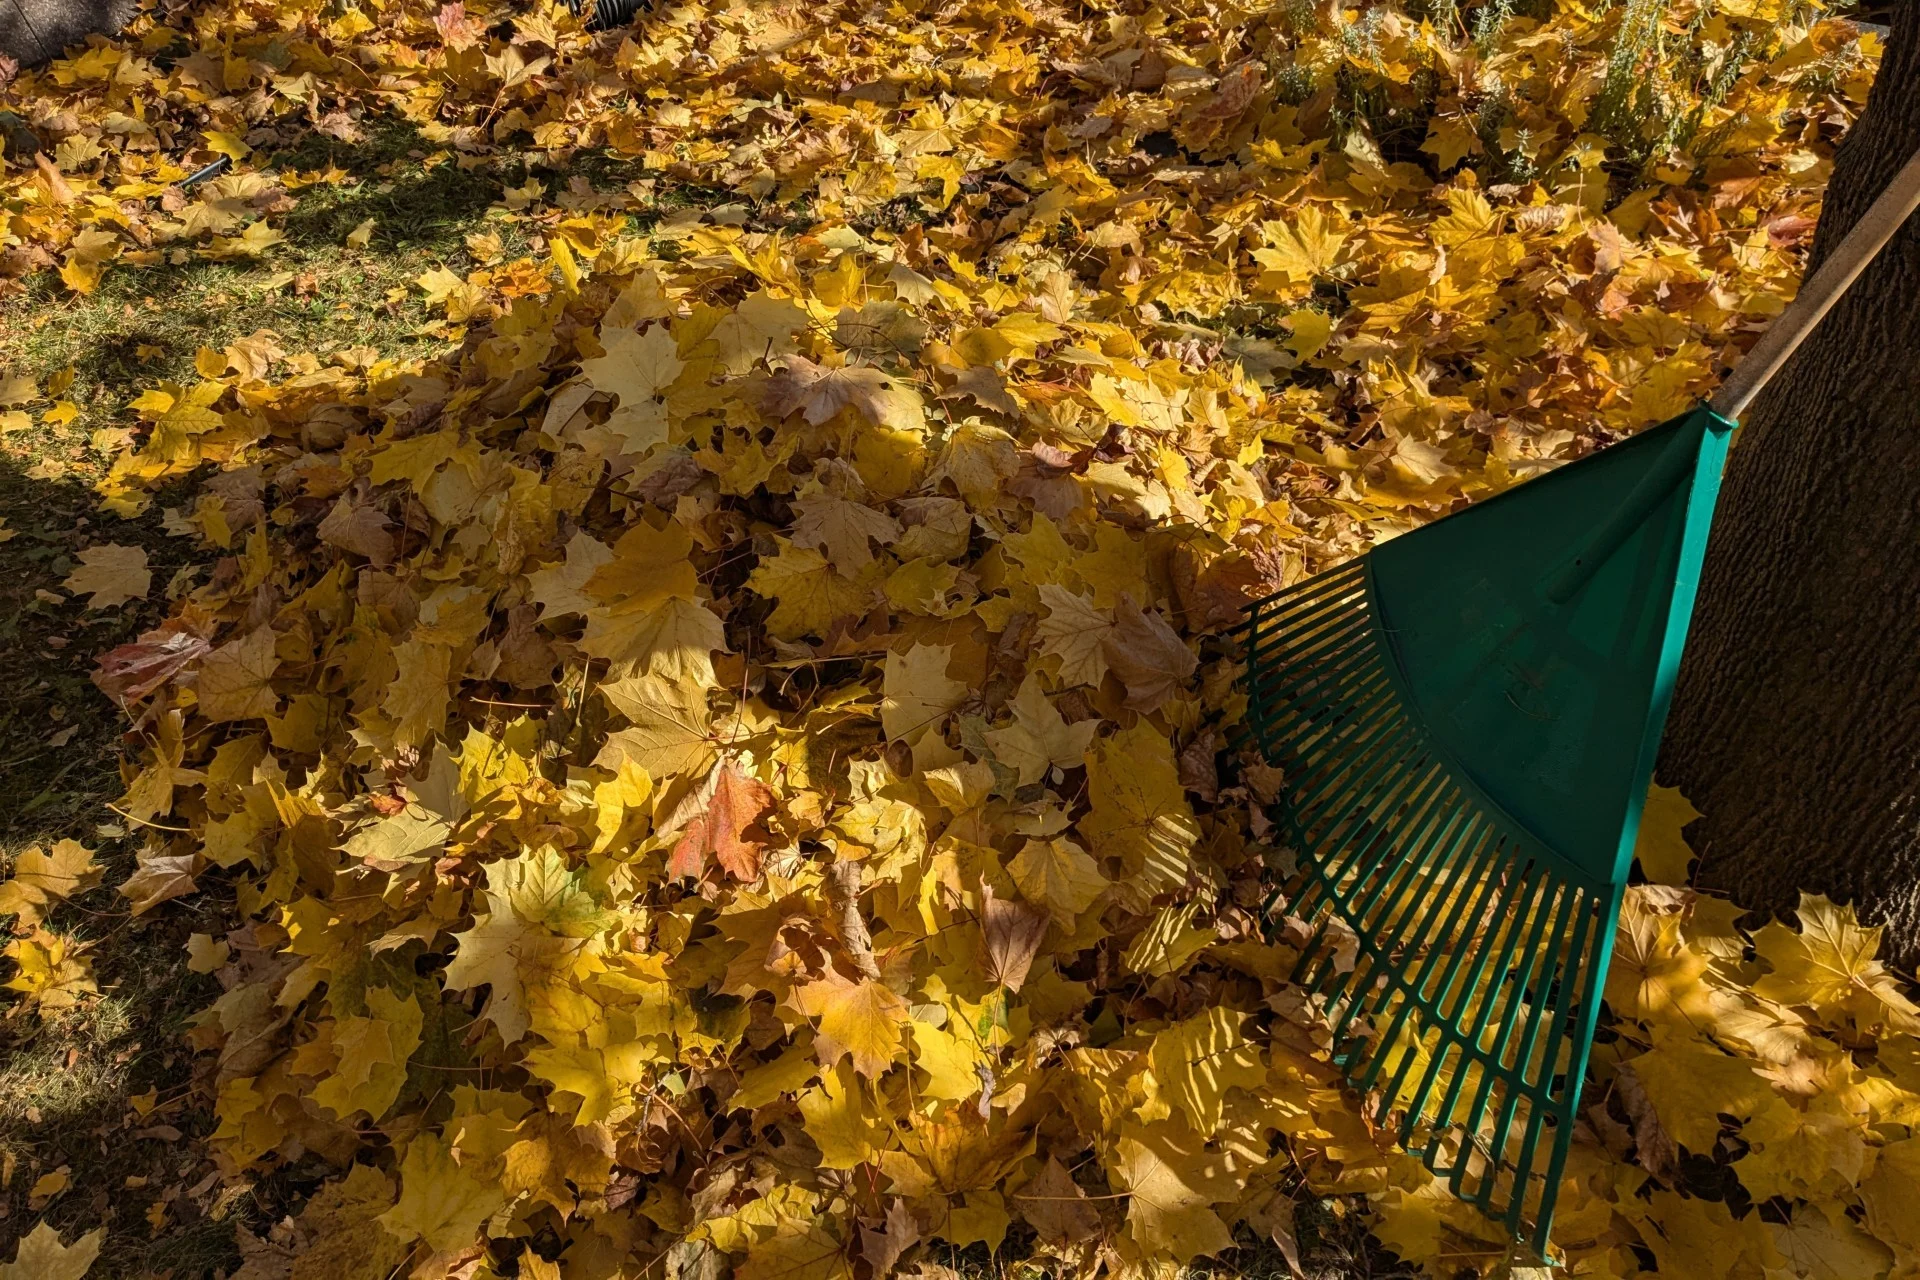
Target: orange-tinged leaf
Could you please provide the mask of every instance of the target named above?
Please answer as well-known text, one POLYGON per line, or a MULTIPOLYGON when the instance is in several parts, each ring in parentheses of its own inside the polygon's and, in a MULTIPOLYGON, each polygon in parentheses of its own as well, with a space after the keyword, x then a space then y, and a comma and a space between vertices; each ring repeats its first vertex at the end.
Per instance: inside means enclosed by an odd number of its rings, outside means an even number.
POLYGON ((710 855, 734 879, 749 882, 759 879, 765 834, 757 824, 774 807, 774 794, 763 784, 744 772, 737 761, 729 757, 716 765, 703 790, 687 802, 695 811, 668 857, 668 875, 699 877, 704 873, 710 855))

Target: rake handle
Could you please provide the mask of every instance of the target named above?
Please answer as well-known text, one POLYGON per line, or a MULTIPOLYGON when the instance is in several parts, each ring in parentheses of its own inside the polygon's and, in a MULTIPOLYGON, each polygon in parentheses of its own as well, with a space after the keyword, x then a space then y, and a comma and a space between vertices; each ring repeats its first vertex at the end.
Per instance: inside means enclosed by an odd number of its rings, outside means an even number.
POLYGON ((1711 402, 1711 409, 1727 419, 1737 419, 1920 204, 1920 154, 1916 154, 1899 172, 1809 280, 1805 282, 1793 302, 1725 380, 1711 402))
MULTIPOLYGON (((1721 418, 1735 422, 1920 204, 1920 153, 1909 160, 1801 289, 1793 301, 1725 380, 1708 407, 1721 418)), ((1545 596, 1555 604, 1565 603, 1581 588, 1645 518, 1685 477, 1691 458, 1671 459, 1646 476, 1602 527, 1589 536, 1574 559, 1548 581, 1545 596)))

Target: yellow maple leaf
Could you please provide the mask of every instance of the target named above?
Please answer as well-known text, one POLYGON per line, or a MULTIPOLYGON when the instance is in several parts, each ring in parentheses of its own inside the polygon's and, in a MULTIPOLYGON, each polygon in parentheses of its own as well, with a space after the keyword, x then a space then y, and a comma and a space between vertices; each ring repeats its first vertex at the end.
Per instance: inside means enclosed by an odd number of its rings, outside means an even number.
POLYGON ((1076 916, 1090 907, 1110 885, 1096 861, 1080 846, 1062 836, 1047 840, 1029 839, 1008 865, 1008 872, 1028 900, 1047 909, 1062 929, 1072 929, 1076 916))
POLYGON ((915 1067, 927 1073, 927 1078, 920 1088, 921 1096, 952 1101, 963 1101, 979 1094, 982 1088, 981 1066, 991 1066, 991 1059, 983 1052, 976 1038, 962 1030, 957 1034, 917 1018, 908 1024, 913 1040, 912 1060, 915 1067))
POLYGON ((393 739, 396 747, 419 746, 443 728, 450 699, 448 686, 452 673, 452 648, 448 645, 417 639, 410 639, 394 647, 393 654, 398 670, 393 682, 381 697, 381 709, 393 720, 393 739))
POLYGON ((1255 250, 1253 256, 1265 270, 1261 280, 1262 287, 1280 291, 1297 290, 1335 268, 1348 238, 1338 222, 1313 205, 1302 209, 1292 225, 1277 221, 1262 223, 1261 232, 1268 246, 1255 250))
POLYGON ((1720 1112, 1744 1121, 1772 1109, 1786 1106, 1748 1060, 1726 1054, 1709 1044, 1668 1039, 1623 1065, 1639 1079, 1667 1132, 1692 1152, 1710 1152, 1720 1132, 1720 1112))
POLYGON ((48 852, 35 845, 21 852, 15 861, 12 876, 0 886, 0 914, 18 914, 21 924, 31 927, 39 923, 46 908, 55 901, 70 898, 99 884, 103 873, 90 851, 71 839, 61 839, 48 852))
POLYGON ((1180 1106, 1198 1134, 1207 1138, 1220 1128, 1224 1100, 1229 1088, 1260 1089, 1266 1082, 1266 1069, 1258 1050, 1247 1041, 1241 1030, 1246 1015, 1218 1007, 1206 1010, 1155 1034, 1149 1055, 1154 1079, 1180 1106))
POLYGON ((853 1064, 844 1059, 822 1074, 818 1084, 800 1093, 797 1100, 806 1132, 820 1150, 822 1166, 829 1169, 852 1169, 873 1159, 886 1137, 886 1126, 872 1111, 853 1064))
POLYGON ((583 363, 582 371, 595 388, 617 396, 620 403, 606 425, 624 440, 626 453, 644 453, 668 439, 669 415, 660 398, 685 369, 672 334, 664 322, 652 325, 642 334, 627 329, 601 334, 606 355, 583 363))
POLYGON ((1683 937, 1681 914, 1657 910, 1649 894, 1634 886, 1625 897, 1616 930, 1615 954, 1605 980, 1605 998, 1617 1014, 1651 1024, 1668 1023, 1698 1031, 1712 1026, 1720 1005, 1713 988, 1704 981, 1710 959, 1688 945, 1683 937))
POLYGON ((279 665, 273 628, 264 625, 207 653, 200 661, 194 683, 199 712, 210 721, 221 722, 258 718, 274 713, 280 700, 270 682, 279 665))
POLYGON ((557 618, 586 612, 600 602, 585 593, 585 587, 598 569, 613 558, 612 550, 584 531, 576 531, 566 545, 563 560, 527 574, 530 598, 541 606, 543 618, 557 618))
POLYGON ((490 911, 476 917, 471 928, 454 936, 459 948, 443 975, 447 987, 458 990, 487 985, 491 993, 481 1015, 494 1023, 504 1043, 513 1044, 530 1030, 529 996, 570 971, 573 960, 585 949, 585 939, 559 936, 525 919, 515 910, 507 873, 496 864, 488 873, 487 899, 490 911))
POLYGON ((1755 994, 1784 1004, 1809 1006, 1824 1018, 1849 1020, 1864 1031, 1879 1027, 1908 1032, 1920 1031, 1920 1008, 1902 993, 1894 976, 1876 958, 1882 929, 1859 925, 1852 905, 1835 905, 1823 896, 1803 893, 1797 912, 1801 927, 1797 932, 1777 922, 1770 922, 1754 935, 1754 948, 1772 970, 1754 983, 1755 994))
POLYGON ((105 1241, 106 1227, 99 1227, 76 1238, 71 1245, 63 1245, 58 1234, 48 1222, 42 1221, 21 1238, 13 1260, 0 1266, 0 1280, 83 1280, 98 1256, 105 1241))
POLYGON ((1094 601, 1058 584, 1042 584, 1037 591, 1048 612, 1036 628, 1043 652, 1058 659, 1061 680, 1068 685, 1099 685, 1108 671, 1105 643, 1116 625, 1110 613, 1097 607, 1094 601))
POLYGON ((1451 1197, 1444 1183, 1431 1178, 1416 1189, 1392 1187, 1375 1203, 1376 1219, 1370 1226, 1372 1233, 1405 1262, 1423 1266, 1439 1258, 1451 1197))
POLYGON ((397 1202, 378 1219, 387 1230, 404 1241, 421 1240, 434 1252, 446 1252, 472 1245, 482 1224, 505 1204, 505 1194, 494 1178, 483 1178, 456 1160, 446 1139, 427 1131, 411 1138, 400 1166, 401 1191, 397 1202))
POLYGON ((1664 1188, 1653 1191, 1649 1201, 1653 1212, 1642 1226, 1643 1238, 1655 1258, 1661 1275, 1691 1276, 1763 1273, 1781 1260, 1772 1250, 1772 1239, 1759 1215, 1751 1213, 1736 1221, 1725 1203, 1681 1196, 1664 1188))
POLYGON ((722 365, 731 373, 743 373, 760 359, 771 363, 798 350, 792 335, 808 324, 808 313, 794 300, 759 291, 747 296, 715 326, 711 337, 718 343, 722 365))
POLYGON ((334 1069, 319 1080, 312 1093, 315 1102, 343 1119, 362 1111, 378 1123, 394 1103, 406 1081, 406 1062, 421 1042, 424 1014, 416 997, 401 997, 386 987, 372 987, 365 992, 369 1016, 337 1018, 331 1032, 332 1048, 338 1059, 334 1069))
POLYGON ((736 1280, 852 1280, 854 1272, 846 1246, 816 1218, 801 1225, 787 1225, 770 1236, 755 1242, 747 1249, 747 1258, 734 1269, 736 1280))
POLYGON ((878 593, 865 575, 853 579, 839 572, 822 553, 776 537, 777 553, 771 558, 763 557, 746 584, 755 592, 778 602, 765 623, 769 632, 779 639, 797 640, 807 635, 826 635, 836 622, 860 614, 874 602, 878 593))
POLYGON ((628 761, 637 766, 652 778, 663 782, 684 774, 704 775, 712 761, 716 745, 712 713, 708 704, 708 686, 691 670, 678 677, 653 670, 643 675, 626 676, 602 686, 602 695, 631 722, 631 727, 608 735, 595 763, 615 773, 628 761))
POLYGON ((1087 758, 1090 811, 1077 824, 1094 855, 1119 861, 1122 887, 1139 901, 1184 885, 1200 832, 1180 783, 1171 745, 1163 734, 1144 722, 1097 743, 1087 758))
POLYGON ((288 1280, 358 1280, 362 1277, 386 1276, 406 1257, 408 1246, 377 1224, 378 1217, 394 1204, 394 1188, 389 1176, 371 1165, 355 1163, 342 1179, 323 1185, 307 1203, 297 1222, 306 1245, 292 1261, 288 1280))
POLYGON ((1867 1158, 1867 1116, 1853 1112, 1841 1098, 1823 1092, 1802 1108, 1784 1106, 1767 1108, 1742 1127, 1741 1138, 1752 1148, 1740 1162, 1741 1184, 1757 1197, 1818 1198, 1819 1185, 1833 1174, 1849 1189, 1858 1183, 1867 1158))
POLYGON ((855 983, 834 975, 802 986, 795 994, 804 1011, 819 1019, 815 1033, 814 1048, 823 1066, 829 1066, 850 1055, 854 1069, 869 1078, 883 1074, 901 1053, 908 1005, 906 1001, 879 980, 867 977, 855 983))
POLYGON ((601 1047, 583 1043, 550 1046, 532 1050, 525 1056, 528 1069, 536 1078, 546 1081, 558 1092, 577 1096, 581 1101, 571 1117, 575 1125, 594 1125, 606 1120, 617 1107, 630 1105, 636 1086, 644 1083, 653 1064, 672 1060, 654 1046, 635 1040, 601 1047))
POLYGON ((872 544, 890 546, 902 533, 900 523, 887 514, 814 484, 794 501, 791 533, 794 544, 823 550, 836 568, 851 578, 873 562, 872 544))
POLYGON ((1681 885, 1688 883, 1688 868, 1693 856, 1681 834, 1683 827, 1701 816, 1677 789, 1651 785, 1640 820, 1634 856, 1649 881, 1656 884, 1681 885))
POLYGON ((517 1132, 521 1135, 504 1153, 502 1185, 509 1197, 528 1195, 533 1203, 550 1205, 564 1215, 572 1215, 580 1198, 603 1196, 611 1180, 613 1156, 601 1139, 601 1131, 595 1126, 574 1124, 562 1116, 536 1114, 523 1121, 517 1132))
POLYGON ((1866 1226, 1873 1236, 1909 1257, 1920 1253, 1920 1138, 1910 1137, 1886 1144, 1877 1151, 1872 1173, 1860 1183, 1859 1194, 1866 1213, 1866 1226))
POLYGON ((1885 1274, 1895 1260, 1892 1251, 1845 1216, 1830 1217, 1811 1205, 1796 1207, 1789 1223, 1769 1223, 1772 1240, 1793 1275, 1813 1280, 1845 1280, 1885 1274))
POLYGON ((1475 131, 1466 121, 1456 117, 1436 114, 1429 122, 1428 132, 1420 149, 1434 156, 1442 171, 1452 169, 1464 156, 1482 154, 1484 147, 1475 131))
POLYGON ((61 585, 66 591, 89 594, 88 610, 109 608, 127 601, 144 598, 151 589, 152 577, 145 548, 106 544, 101 544, 80 551, 78 565, 61 585))
POLYGON ((937 722, 961 704, 972 692, 967 684, 946 674, 954 650, 952 645, 916 645, 905 651, 889 650, 884 663, 881 712, 882 725, 889 738, 913 743, 935 728, 937 722))
POLYGON ((1157 977, 1170 976, 1180 971, 1191 958, 1217 941, 1216 932, 1194 927, 1193 922, 1199 911, 1199 903, 1189 903, 1183 906, 1168 906, 1157 911, 1148 926, 1137 935, 1123 956, 1123 964, 1131 971, 1157 977))
POLYGON ((1046 695, 1037 676, 1029 672, 1009 706, 1014 718, 1010 727, 988 731, 984 736, 997 759, 1017 773, 1022 786, 1040 781, 1051 768, 1070 769, 1082 763, 1086 751, 1099 727, 1099 721, 1091 718, 1068 724, 1046 695))
POLYGON ((1213 1199, 1198 1186, 1205 1178, 1195 1166, 1197 1153, 1179 1148, 1157 1132, 1152 1143, 1123 1135, 1116 1144, 1114 1161, 1108 1167, 1129 1194, 1127 1217, 1129 1232, 1139 1247, 1182 1263, 1229 1248, 1234 1242, 1223 1220, 1209 1207, 1213 1199))
POLYGON ((97 994, 98 989, 93 977, 91 962, 69 938, 42 928, 28 936, 11 940, 2 953, 16 962, 16 972, 4 985, 6 989, 19 992, 44 1014, 71 1008, 77 1004, 82 996, 97 994))

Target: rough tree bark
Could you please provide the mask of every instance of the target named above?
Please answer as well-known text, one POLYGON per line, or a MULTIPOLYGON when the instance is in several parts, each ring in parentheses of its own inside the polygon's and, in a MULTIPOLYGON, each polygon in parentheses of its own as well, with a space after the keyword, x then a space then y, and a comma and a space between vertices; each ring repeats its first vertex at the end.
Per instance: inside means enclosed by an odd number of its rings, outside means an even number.
MULTIPOLYGON (((1856 902, 1866 918, 1887 925, 1887 955, 1907 968, 1920 959, 1920 216, 1903 227, 1756 403, 1732 452, 1658 773, 1705 814, 1686 834, 1701 857, 1699 879, 1751 909, 1779 914, 1791 910, 1801 888, 1856 902)), ((1839 150, 1811 255, 1815 264, 1828 254, 1920 144, 1920 3, 1897 5, 1885 57, 1864 115, 1839 150)))

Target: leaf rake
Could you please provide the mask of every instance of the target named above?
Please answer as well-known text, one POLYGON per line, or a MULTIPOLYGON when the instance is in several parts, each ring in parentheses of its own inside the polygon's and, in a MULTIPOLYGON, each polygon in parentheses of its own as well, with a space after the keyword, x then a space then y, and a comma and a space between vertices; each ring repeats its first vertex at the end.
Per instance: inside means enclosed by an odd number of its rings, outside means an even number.
POLYGON ((1920 201, 1920 156, 1898 175, 1726 383, 1713 401, 1596 454, 1407 535, 1248 607, 1248 724, 1263 755, 1285 778, 1277 814, 1304 868, 1289 912, 1312 926, 1295 978, 1328 998, 1335 1062, 1404 1146, 1538 1257, 1545 1257, 1639 821, 1687 629, 1722 468, 1736 418, 1920 201))

